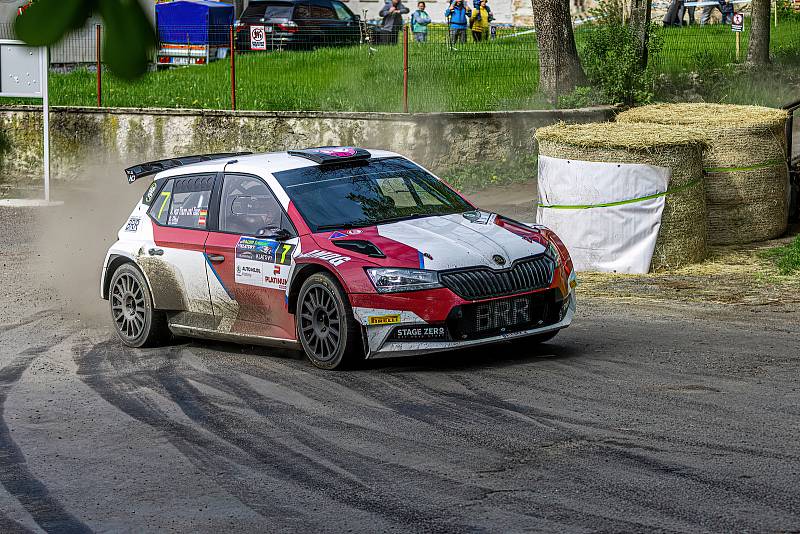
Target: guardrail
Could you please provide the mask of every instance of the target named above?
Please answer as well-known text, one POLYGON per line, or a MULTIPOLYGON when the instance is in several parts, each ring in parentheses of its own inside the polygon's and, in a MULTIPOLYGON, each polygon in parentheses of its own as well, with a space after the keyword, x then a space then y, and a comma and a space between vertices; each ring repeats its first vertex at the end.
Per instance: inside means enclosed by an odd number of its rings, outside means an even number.
POLYGON ((800 107, 800 99, 783 107, 783 109, 789 112, 789 116, 786 125, 786 131, 787 150, 786 157, 789 170, 790 184, 790 193, 789 220, 795 222, 800 221, 800 153, 794 155, 794 114, 800 107))

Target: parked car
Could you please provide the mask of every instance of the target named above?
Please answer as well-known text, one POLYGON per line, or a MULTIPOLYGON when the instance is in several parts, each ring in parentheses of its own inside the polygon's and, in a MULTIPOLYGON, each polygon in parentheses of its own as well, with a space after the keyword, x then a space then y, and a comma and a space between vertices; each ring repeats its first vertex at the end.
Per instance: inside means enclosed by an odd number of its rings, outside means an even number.
POLYGON ((338 0, 303 0, 273 1, 252 0, 236 24, 237 36, 237 51, 288 49, 307 49, 325 46, 333 46, 357 44, 361 38, 360 17, 352 13, 344 3, 338 0), (264 41, 263 48, 253 47, 254 29, 257 35, 263 27, 264 41))
POLYGON ((568 251, 552 231, 479 209, 425 169, 396 153, 348 147, 328 147, 258 155, 232 154, 197 156, 145 163, 126 170, 130 181, 155 174, 154 180, 110 247, 102 271, 101 296, 110 301, 110 312, 121 342, 135 348, 163 343, 173 334, 302 349, 314 365, 330 370, 355 359, 421 354, 526 337, 532 342, 546 341, 571 323, 575 310, 575 275, 568 251))

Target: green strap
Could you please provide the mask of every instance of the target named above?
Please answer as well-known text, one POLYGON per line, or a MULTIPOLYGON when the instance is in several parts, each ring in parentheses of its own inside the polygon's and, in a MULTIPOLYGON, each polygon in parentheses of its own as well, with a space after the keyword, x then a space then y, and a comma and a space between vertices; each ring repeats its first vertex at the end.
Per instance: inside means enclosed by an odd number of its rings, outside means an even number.
POLYGON ((702 183, 702 179, 698 179, 677 188, 669 190, 665 192, 659 193, 638 198, 606 203, 590 205, 546 205, 538 204, 538 207, 542 208, 557 209, 586 209, 618 206, 623 205, 630 204, 678 193, 695 185, 702 183))
POLYGON ((783 160, 773 160, 767 162, 755 165, 743 167, 729 167, 707 168, 703 169, 705 173, 714 173, 735 172, 756 170, 775 166, 783 164, 783 160))

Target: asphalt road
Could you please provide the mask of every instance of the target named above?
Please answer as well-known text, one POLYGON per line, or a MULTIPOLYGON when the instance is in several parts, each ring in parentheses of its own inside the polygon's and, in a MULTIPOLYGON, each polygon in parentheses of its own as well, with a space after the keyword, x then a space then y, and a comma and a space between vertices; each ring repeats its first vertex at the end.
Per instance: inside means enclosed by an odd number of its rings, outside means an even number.
POLYGON ((411 359, 371 363, 350 372, 317 371, 295 353, 217 343, 184 341, 163 349, 125 350, 113 335, 94 286, 97 245, 85 246, 86 233, 67 212, 49 215, 79 234, 70 241, 54 226, 41 226, 29 212, 0 211, 0 296, 4 305, 0 311, 0 532, 311 531, 552 531, 565 532, 718 531, 796 531, 800 522, 800 392, 800 343, 798 314, 758 308, 593 300, 582 299, 575 324, 542 347, 509 344, 411 359))

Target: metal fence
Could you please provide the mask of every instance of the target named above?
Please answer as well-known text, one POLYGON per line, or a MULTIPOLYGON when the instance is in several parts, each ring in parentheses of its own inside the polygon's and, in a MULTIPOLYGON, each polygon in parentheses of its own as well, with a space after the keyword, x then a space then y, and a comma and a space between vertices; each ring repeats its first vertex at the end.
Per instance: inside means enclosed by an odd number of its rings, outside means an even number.
MULTIPOLYGON (((73 33, 51 50, 51 98, 54 105, 133 107, 173 107, 256 110, 461 111, 544 108, 558 104, 558 99, 544 100, 538 93, 539 69, 544 67, 558 69, 561 58, 554 58, 555 65, 541 65, 534 29, 493 24, 484 34, 438 24, 430 25, 424 37, 399 27, 393 32, 359 21, 339 26, 285 24, 204 28, 189 26, 163 28, 151 72, 137 82, 126 82, 107 72, 97 52, 103 37, 102 27, 89 27, 73 33)), ((660 73, 682 73, 713 68, 737 62, 734 32, 728 26, 718 25, 658 29, 657 37, 663 44, 662 52, 652 57, 652 65, 660 73)), ((787 21, 773 29, 772 47, 776 54, 800 54, 800 20, 787 21)), ((579 53, 584 52, 590 25, 582 25, 575 30, 579 53)), ((739 61, 745 60, 748 32, 743 32, 739 61)), ((13 37, 11 27, 0 27, 0 36, 13 37)))

